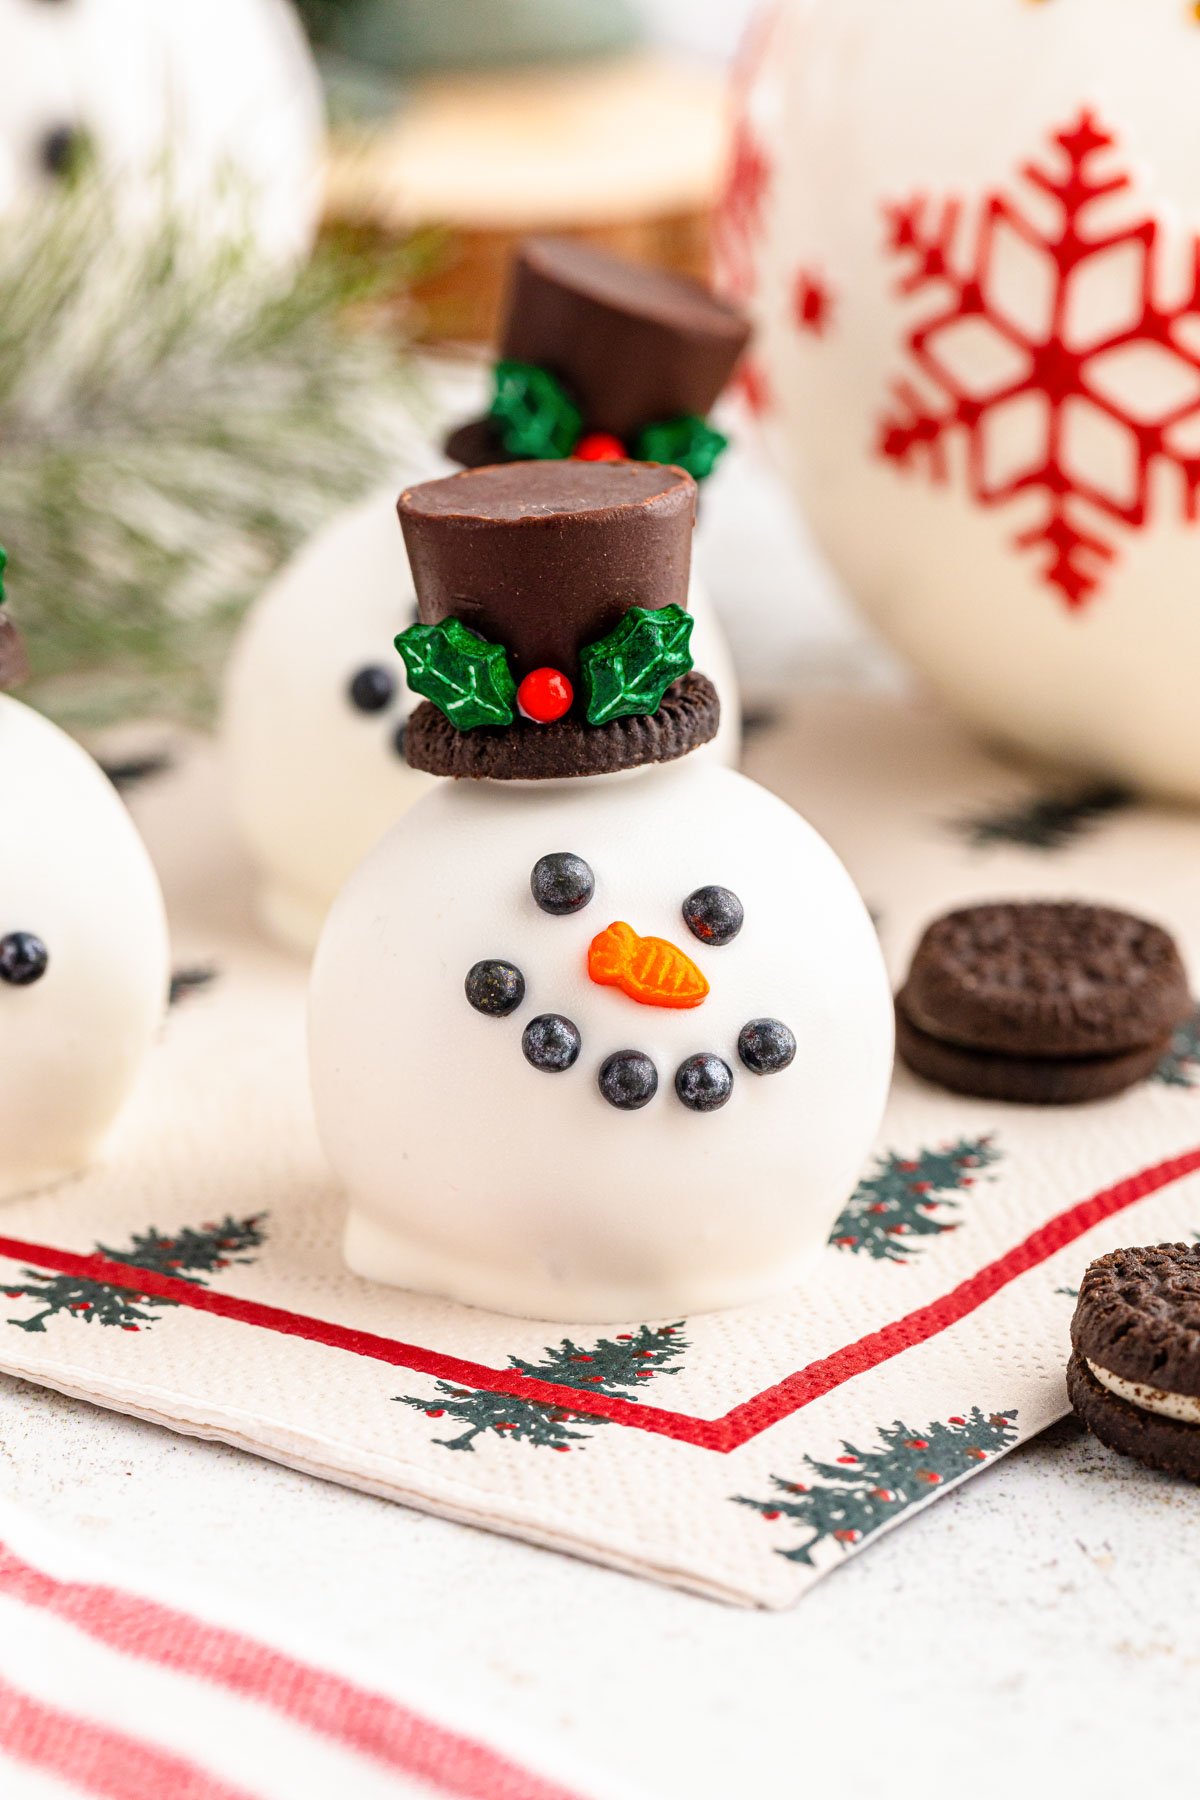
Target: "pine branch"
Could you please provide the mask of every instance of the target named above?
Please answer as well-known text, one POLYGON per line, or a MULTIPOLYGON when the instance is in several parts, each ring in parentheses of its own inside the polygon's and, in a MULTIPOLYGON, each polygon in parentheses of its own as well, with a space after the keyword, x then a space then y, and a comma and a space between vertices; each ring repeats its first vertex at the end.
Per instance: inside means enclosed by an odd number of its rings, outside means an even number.
POLYGON ((0 533, 10 553, 13 598, 34 668, 26 696, 68 723, 92 725, 137 711, 201 721, 207 716, 226 645, 240 615, 273 572, 337 506, 358 496, 393 464, 412 435, 413 378, 381 326, 366 323, 369 299, 404 283, 427 253, 417 239, 380 265, 343 249, 322 252, 289 287, 261 272, 248 244, 208 248, 177 218, 130 232, 107 195, 85 180, 35 217, 0 226, 0 533))

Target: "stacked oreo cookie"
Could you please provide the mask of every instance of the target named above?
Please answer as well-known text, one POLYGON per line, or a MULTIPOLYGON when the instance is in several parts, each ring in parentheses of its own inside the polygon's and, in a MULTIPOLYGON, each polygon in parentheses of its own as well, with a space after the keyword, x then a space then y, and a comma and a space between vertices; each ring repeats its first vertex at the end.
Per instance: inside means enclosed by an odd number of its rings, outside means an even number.
POLYGON ((1011 902, 974 905, 945 915, 925 930, 896 1001, 898 1052, 912 1071, 952 1091, 985 1098, 1039 1105, 1073 1104, 1112 1096, 1152 1073, 1168 1050, 1174 1032, 1191 1009, 1187 977, 1174 939, 1158 925, 1109 907, 1071 902, 1011 902))
POLYGON ((1076 1413, 1102 1443, 1151 1467, 1200 1481, 1200 1245, 1169 1244, 1155 1247, 1119 1249, 1091 1264, 1082 1285, 1072 1328, 1073 1353, 1067 1371, 1068 1393, 1076 1413))

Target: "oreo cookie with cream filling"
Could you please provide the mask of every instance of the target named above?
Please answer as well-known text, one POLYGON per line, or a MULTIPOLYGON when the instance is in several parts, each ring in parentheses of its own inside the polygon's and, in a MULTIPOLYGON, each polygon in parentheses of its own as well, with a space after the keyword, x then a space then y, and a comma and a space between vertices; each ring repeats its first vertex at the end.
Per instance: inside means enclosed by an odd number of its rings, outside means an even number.
POLYGON ((1092 1263, 1083 1281, 1071 1330, 1073 1352, 1067 1374, 1069 1396, 1076 1413, 1102 1443, 1149 1466, 1200 1482, 1200 1244, 1171 1244, 1114 1251, 1092 1263))

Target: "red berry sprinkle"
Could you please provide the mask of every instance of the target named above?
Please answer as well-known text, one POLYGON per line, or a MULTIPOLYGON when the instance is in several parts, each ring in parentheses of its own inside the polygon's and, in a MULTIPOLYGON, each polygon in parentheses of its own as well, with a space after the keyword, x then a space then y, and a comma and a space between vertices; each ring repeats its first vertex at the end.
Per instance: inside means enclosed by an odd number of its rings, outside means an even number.
POLYGON ((542 667, 532 671, 521 681, 517 694, 517 704, 522 715, 535 723, 546 724, 559 720, 569 711, 574 699, 573 685, 564 673, 551 667, 542 667))
POLYGON ((613 434, 599 431, 585 434, 578 442, 573 453, 575 458, 588 461, 618 461, 627 459, 627 451, 621 440, 613 434))

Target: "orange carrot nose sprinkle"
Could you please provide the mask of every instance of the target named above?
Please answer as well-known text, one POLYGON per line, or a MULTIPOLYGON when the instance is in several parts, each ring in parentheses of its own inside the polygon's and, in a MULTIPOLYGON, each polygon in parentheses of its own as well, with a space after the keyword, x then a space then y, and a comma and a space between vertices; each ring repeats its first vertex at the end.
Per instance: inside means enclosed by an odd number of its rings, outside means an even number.
POLYGON ((592 940, 588 954, 588 974, 596 984, 616 987, 639 1004, 675 1009, 693 1008, 701 1004, 709 992, 709 983, 690 957, 667 939, 640 936, 625 922, 614 922, 592 940))

